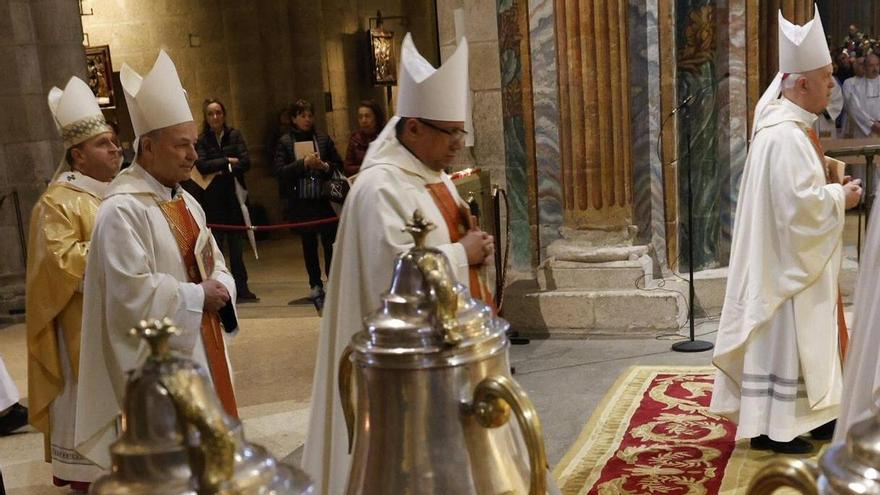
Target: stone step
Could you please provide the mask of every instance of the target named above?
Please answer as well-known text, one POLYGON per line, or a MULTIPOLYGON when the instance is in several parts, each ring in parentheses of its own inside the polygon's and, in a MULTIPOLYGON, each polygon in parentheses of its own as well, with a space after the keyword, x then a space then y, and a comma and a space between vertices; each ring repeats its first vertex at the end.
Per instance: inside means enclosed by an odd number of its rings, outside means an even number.
POLYGON ((550 244, 546 252, 548 257, 561 261, 582 262, 593 263, 617 261, 636 260, 649 253, 650 247, 645 245, 587 246, 577 242, 565 239, 560 239, 550 244))
POLYGON ((650 257, 643 256, 637 260, 616 261, 592 263, 573 262, 550 259, 544 262, 537 270, 537 280, 541 290, 572 289, 595 290, 629 290, 645 286, 645 280, 651 278, 652 265, 650 257))
POLYGON ((593 290, 561 289, 543 292, 533 281, 530 288, 527 284, 513 285, 506 292, 502 316, 511 323, 512 328, 525 336, 536 337, 581 338, 600 336, 627 337, 640 337, 679 331, 686 315, 684 300, 681 295, 675 292, 660 290, 593 290))

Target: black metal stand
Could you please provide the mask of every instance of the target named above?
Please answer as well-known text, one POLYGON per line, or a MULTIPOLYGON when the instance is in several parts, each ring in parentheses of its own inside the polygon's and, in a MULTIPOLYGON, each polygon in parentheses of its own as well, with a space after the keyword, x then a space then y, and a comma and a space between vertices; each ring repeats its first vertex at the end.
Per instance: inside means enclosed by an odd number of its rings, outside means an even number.
POLYGON ((689 289, 688 306, 688 316, 690 327, 689 340, 676 343, 672 345, 672 350, 678 352, 703 352, 711 349, 715 346, 710 342, 695 339, 694 303, 695 299, 694 278, 694 259, 693 196, 691 150, 691 125, 688 113, 689 107, 695 98, 689 98, 679 107, 683 112, 683 119, 686 123, 685 132, 687 147, 686 163, 687 167, 687 198, 688 212, 687 216, 688 230, 689 289))

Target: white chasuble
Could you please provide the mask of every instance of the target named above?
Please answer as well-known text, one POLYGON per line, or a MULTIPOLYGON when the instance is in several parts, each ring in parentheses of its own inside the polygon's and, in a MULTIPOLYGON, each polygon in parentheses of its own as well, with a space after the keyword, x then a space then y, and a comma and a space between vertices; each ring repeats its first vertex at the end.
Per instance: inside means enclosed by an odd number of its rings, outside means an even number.
POLYGON ((346 427, 341 408, 337 385, 339 360, 354 334, 362 330, 363 318, 379 308, 381 294, 389 289, 396 257, 414 246, 413 238, 403 230, 416 209, 420 209, 427 220, 437 227, 427 235, 426 245, 441 250, 448 258, 459 282, 468 286, 468 261, 462 244, 451 243, 446 223, 426 185, 443 182, 459 203, 463 203, 447 175, 430 169, 423 164, 394 138, 389 138, 363 165, 344 205, 337 235, 321 327, 313 385, 309 428, 301 467, 316 481, 316 493, 341 494, 345 490, 350 464, 346 427))
POLYGON ((836 310, 845 204, 842 185, 826 183, 823 160, 806 133, 817 117, 784 98, 772 102, 757 119, 755 135, 747 158, 738 201, 726 295, 713 360, 717 370, 710 410, 738 422, 737 438, 749 438, 764 434, 777 441, 788 441, 838 416, 842 384, 836 310))
POLYGON ((834 443, 842 443, 846 441, 846 434, 853 425, 876 414, 880 405, 880 361, 877 356, 880 349, 880 305, 877 300, 880 295, 880 233, 879 202, 875 202, 871 213, 866 242, 863 247, 855 293, 855 301, 850 343, 845 365, 843 390, 840 416, 835 430, 834 443))
MULTIPOLYGON (((205 291, 197 284, 188 282, 187 272, 175 237, 159 205, 172 199, 172 189, 164 186, 135 163, 114 179, 98 212, 86 269, 82 339, 76 421, 76 447, 80 453, 105 469, 110 469, 109 445, 116 439, 116 423, 120 413, 128 372, 138 366, 149 352, 145 343, 127 333, 140 321, 168 317, 173 319, 181 334, 170 340, 172 349, 192 359, 205 369, 209 368, 200 332, 205 291)), ((211 277, 221 282, 235 301, 235 284, 213 239, 210 235, 214 252, 214 269, 211 277)), ((175 185, 174 197, 181 195, 200 229, 206 229, 204 212, 194 198, 175 185)))

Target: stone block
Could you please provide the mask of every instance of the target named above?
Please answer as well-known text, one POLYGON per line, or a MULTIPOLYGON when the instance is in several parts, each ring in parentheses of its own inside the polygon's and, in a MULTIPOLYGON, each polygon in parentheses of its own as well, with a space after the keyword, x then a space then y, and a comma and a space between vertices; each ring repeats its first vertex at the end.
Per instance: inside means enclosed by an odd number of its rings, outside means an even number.
MULTIPOLYGON (((21 94, 26 94, 31 93, 38 94, 43 92, 44 84, 44 80, 39 57, 39 49, 34 45, 21 45, 16 48, 14 55, 10 60, 16 64, 15 74, 14 76, 18 82, 8 89, 12 91, 17 91, 21 94)), ((58 85, 63 88, 67 81, 59 81, 58 85)), ((4 88, 5 83, 0 83, 0 88, 4 88)), ((0 75, 0 80, 5 76, 0 75)), ((47 80, 46 83, 51 82, 47 80)))
MULTIPOLYGON (((700 271, 694 273, 694 287, 697 306, 696 310, 703 310, 696 313, 700 315, 715 316, 720 315, 724 302, 726 292, 726 288, 728 269, 724 268, 700 271)), ((680 274, 684 277, 687 278, 687 274, 680 274)))
POLYGON ((663 291, 601 291, 558 290, 515 292, 506 296, 502 314, 511 324, 513 328, 528 336, 545 336, 563 338, 583 338, 595 336, 631 337, 651 335, 678 330, 686 315, 682 298, 679 294, 663 291))
POLYGON ((452 44, 455 40, 454 10, 457 6, 458 2, 446 0, 437 0, 437 22, 439 37, 439 45, 445 45, 452 44))
POLYGON ((475 91, 501 88, 500 62, 498 43, 490 41, 469 43, 469 77, 471 89, 475 91))
POLYGON ((12 180, 12 184, 32 184, 40 181, 43 177, 37 175, 38 171, 46 164, 51 164, 52 168, 58 163, 60 157, 53 157, 51 143, 47 141, 32 141, 5 145, 6 162, 5 162, 8 175, 12 180))
POLYGON ((11 39, 12 43, 17 45, 30 44, 35 42, 35 31, 32 18, 30 5, 29 2, 7 2, 9 11, 10 30, 4 30, 3 33, 11 33, 11 39))
MULTIPOLYGON (((14 96, 22 93, 22 89, 20 85, 21 64, 29 61, 19 59, 18 54, 24 48, 33 48, 31 47, 7 46, 0 46, 0 79, 0 96, 14 96)), ((36 79, 38 85, 39 83, 39 70, 37 70, 36 79)), ((27 66, 23 72, 28 73, 27 66)), ((31 64, 33 63, 33 59, 31 59, 31 64)))
POLYGON ((580 241, 575 241, 567 239, 560 239, 550 244, 547 248, 547 256, 555 258, 560 261, 595 262, 634 260, 648 254, 650 250, 649 246, 593 246, 580 241))
POLYGON ((30 6, 36 42, 40 44, 82 44, 83 30, 78 9, 78 2, 60 2, 56 0, 31 0, 30 6))
POLYGON ((86 70, 85 53, 80 43, 59 45, 38 45, 39 60, 42 77, 42 88, 36 92, 42 99, 41 107, 46 107, 45 97, 52 84, 63 87, 73 75, 86 79, 86 70))
POLYGON ((503 315, 515 329, 566 328, 591 328, 594 324, 594 299, 587 294, 575 291, 556 291, 552 292, 532 292, 520 294, 506 294, 503 309, 503 315))
MULTIPOLYGON (((596 290, 629 290, 645 286, 645 268, 642 261, 621 261, 597 263, 582 263, 558 261, 549 259, 537 271, 539 285, 542 290, 571 289, 596 290)), ((649 263, 651 258, 645 257, 649 263)))
POLYGON ((0 143, 16 143, 26 141, 28 137, 27 125, 25 125, 26 113, 25 104, 20 96, 4 96, 0 95, 0 106, 3 110, 0 114, 0 143))
POLYGON ((497 20, 497 9, 495 0, 468 0, 465 4, 465 31, 469 42, 488 41, 498 41, 497 20))
POLYGON ((474 152, 477 162, 481 168, 494 169, 504 169, 505 163, 504 131, 502 116, 502 98, 500 90, 473 91, 473 122, 475 135, 474 144, 474 152))
POLYGON ((599 293, 595 307, 596 329, 637 330, 650 330, 667 331, 673 329, 677 329, 684 320, 684 314, 682 300, 679 294, 667 291, 611 291, 599 293))

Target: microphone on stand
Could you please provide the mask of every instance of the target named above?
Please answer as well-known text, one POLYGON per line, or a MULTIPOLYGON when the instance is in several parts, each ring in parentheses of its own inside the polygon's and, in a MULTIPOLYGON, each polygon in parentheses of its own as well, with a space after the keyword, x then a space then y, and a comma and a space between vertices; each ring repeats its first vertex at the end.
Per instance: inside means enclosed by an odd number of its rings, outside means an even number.
POLYGON ((705 93, 708 89, 716 87, 718 83, 729 77, 729 71, 720 77, 701 87, 689 95, 671 112, 667 118, 683 110, 685 115, 685 138, 687 149, 686 161, 687 165, 687 199, 688 209, 687 220, 689 263, 689 295, 688 300, 689 340, 677 342, 672 345, 672 350, 679 352, 700 352, 712 349, 714 345, 710 342, 695 339, 694 302, 695 298, 694 279, 694 245, 693 212, 692 172, 691 157, 691 119, 688 118, 687 111, 691 105, 705 93))
POLYGON ((730 73, 726 72, 718 78, 713 80, 709 83, 699 88, 696 92, 689 95, 674 109, 670 112, 670 116, 679 112, 679 111, 693 103, 697 98, 702 96, 705 91, 718 85, 722 81, 730 77, 730 73))

